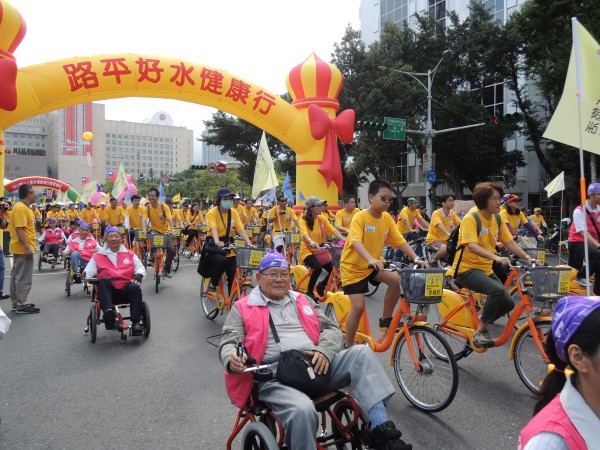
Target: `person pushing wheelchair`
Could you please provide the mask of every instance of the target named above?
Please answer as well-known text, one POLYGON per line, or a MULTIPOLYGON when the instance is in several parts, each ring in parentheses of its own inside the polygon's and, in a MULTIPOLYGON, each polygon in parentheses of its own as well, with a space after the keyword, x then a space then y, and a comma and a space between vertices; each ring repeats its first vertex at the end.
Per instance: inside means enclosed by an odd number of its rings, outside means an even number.
MULTIPOLYGON (((220 358, 226 370, 225 377, 227 391, 234 404, 240 408, 249 396, 253 385, 253 379, 251 373, 243 373, 249 355, 262 364, 271 364, 271 368, 276 374, 281 350, 297 349, 312 359, 313 373, 320 374, 330 372, 327 390, 331 391, 349 386, 357 401, 367 409, 370 422, 368 430, 364 430, 363 435, 370 448, 411 450, 412 446, 401 440, 401 433, 389 419, 385 405, 395 391, 377 358, 368 346, 354 346, 342 351, 342 334, 340 329, 326 317, 319 305, 302 294, 290 290, 290 267, 284 256, 274 250, 262 258, 256 278, 258 284, 248 296, 236 302, 226 320, 223 330, 224 336, 219 346, 220 358), (245 334, 245 352, 241 358, 236 353, 237 336, 245 334), (274 338, 273 327, 277 331, 278 339, 274 338)), ((290 449, 316 449, 315 438, 319 425, 319 416, 311 399, 301 391, 281 383, 274 378, 258 384, 258 398, 271 405, 285 431, 285 443, 290 449)))
POLYGON ((141 322, 142 299, 141 282, 146 274, 143 264, 133 252, 122 246, 119 228, 112 226, 108 226, 105 231, 106 246, 94 254, 84 270, 84 276, 87 278, 98 277, 98 293, 103 314, 103 318, 106 329, 115 329, 116 314, 113 308, 114 304, 131 304, 132 335, 141 335, 144 330, 141 322))

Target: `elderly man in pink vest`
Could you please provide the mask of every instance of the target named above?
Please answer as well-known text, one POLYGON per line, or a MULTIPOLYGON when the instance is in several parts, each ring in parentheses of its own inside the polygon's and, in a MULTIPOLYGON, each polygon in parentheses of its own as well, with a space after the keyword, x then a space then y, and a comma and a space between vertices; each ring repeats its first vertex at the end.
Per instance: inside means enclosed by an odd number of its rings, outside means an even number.
MULTIPOLYGON (((318 374, 330 372, 329 391, 350 386, 358 402, 367 409, 371 425, 364 435, 371 448, 384 449, 409 449, 413 447, 400 440, 401 433, 388 418, 385 405, 395 391, 381 365, 369 347, 361 345, 342 350, 342 331, 325 316, 320 306, 304 295, 290 290, 290 269, 285 257, 276 251, 272 251, 262 259, 256 276, 258 285, 248 296, 236 302, 228 316, 223 329, 224 336, 219 348, 221 361, 225 367, 225 381, 228 394, 236 406, 241 407, 249 396, 253 385, 253 379, 251 373, 243 373, 248 354, 262 364, 269 363, 276 374, 281 350, 297 349, 311 358, 314 372, 318 374), (245 336, 244 344, 247 352, 241 358, 236 355, 236 338, 239 334, 245 336), (279 343, 275 340, 269 324, 270 316, 277 331, 279 343)), ((258 384, 258 398, 270 404, 285 429, 285 444, 292 449, 308 450, 316 448, 315 439, 319 425, 319 416, 311 399, 304 393, 294 388, 280 383, 275 379, 258 384)))
POLYGON ((75 272, 74 279, 76 283, 80 283, 80 270, 88 264, 92 257, 93 253, 98 252, 101 248, 97 241, 93 237, 90 233, 90 225, 80 220, 79 227, 79 235, 68 240, 63 254, 67 256, 70 255, 71 266, 75 272))
POLYGON ((106 329, 114 329, 115 325, 116 314, 113 308, 114 304, 130 304, 132 327, 132 335, 139 335, 143 334, 143 326, 140 322, 141 318, 142 300, 141 282, 146 273, 144 266, 135 254, 122 245, 120 230, 114 226, 108 226, 105 231, 106 246, 94 255, 84 270, 85 276, 90 278, 96 276, 98 280, 98 292, 106 329))

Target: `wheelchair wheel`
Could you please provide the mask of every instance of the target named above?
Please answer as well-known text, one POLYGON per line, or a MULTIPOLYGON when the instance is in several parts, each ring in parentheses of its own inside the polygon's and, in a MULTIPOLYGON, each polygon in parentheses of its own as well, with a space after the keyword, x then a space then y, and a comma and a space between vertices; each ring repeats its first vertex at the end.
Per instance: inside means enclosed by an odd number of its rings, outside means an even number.
POLYGON ((242 439, 242 450, 279 450, 279 447, 274 437, 266 425, 260 422, 254 422, 245 427, 242 439))
POLYGON ((89 321, 90 319, 89 327, 91 342, 95 344, 97 333, 97 314, 95 305, 90 306, 90 312, 89 321))
MULTIPOLYGON (((348 444, 340 443, 336 444, 336 449, 343 449, 362 450, 364 447, 362 441, 361 430, 368 425, 369 420, 367 411, 359 405, 357 405, 359 417, 356 425, 348 430, 352 434, 352 439, 348 444)), ((354 421, 354 410, 352 404, 346 397, 335 404, 333 408, 333 413, 345 428, 354 421)), ((334 429, 333 431, 338 431, 334 429)))
MULTIPOLYGON (((214 298, 206 296, 206 288, 209 282, 209 279, 201 277, 200 286, 200 297, 202 308, 206 318, 213 320, 217 316, 219 312, 218 301, 214 298)), ((215 292, 215 297, 217 294, 215 292)))
POLYGON ((67 271, 65 286, 66 286, 66 290, 65 288, 68 297, 70 297, 71 293, 71 270, 67 271))
POLYGON ((151 320, 149 308, 147 303, 146 302, 142 302, 142 318, 144 329, 144 336, 147 337, 149 336, 151 328, 151 320))
POLYGON ((176 251, 172 262, 172 269, 175 273, 178 270, 180 262, 180 252, 178 251, 176 251))
POLYGON ((41 271, 42 269, 42 254, 41 251, 38 257, 38 270, 41 271))

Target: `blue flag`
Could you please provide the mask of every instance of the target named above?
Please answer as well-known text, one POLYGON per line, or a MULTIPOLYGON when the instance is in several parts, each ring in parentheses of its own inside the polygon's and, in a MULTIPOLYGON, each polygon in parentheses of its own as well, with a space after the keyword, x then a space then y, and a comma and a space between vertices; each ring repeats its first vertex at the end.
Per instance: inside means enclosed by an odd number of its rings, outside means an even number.
POLYGON ((306 199, 305 197, 299 189, 298 193, 300 202, 301 201, 305 201, 306 199))
POLYGON ((287 200, 292 204, 294 204, 294 195, 291 186, 289 172, 286 172, 286 176, 282 186, 282 191, 287 200))
POLYGON ((272 204, 275 202, 275 197, 276 197, 275 193, 275 189, 274 187, 270 189, 259 199, 262 201, 266 201, 272 204))
POLYGON ((166 196, 162 182, 161 180, 161 182, 158 189, 159 191, 159 197, 158 201, 160 202, 164 202, 166 200, 166 196))

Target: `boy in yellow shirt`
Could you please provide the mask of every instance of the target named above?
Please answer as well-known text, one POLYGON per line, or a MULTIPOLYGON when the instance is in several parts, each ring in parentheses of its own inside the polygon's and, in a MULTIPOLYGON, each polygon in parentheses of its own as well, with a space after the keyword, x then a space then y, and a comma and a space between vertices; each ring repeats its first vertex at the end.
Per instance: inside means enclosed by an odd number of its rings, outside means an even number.
POLYGON ((368 209, 360 211, 353 218, 341 258, 340 270, 345 293, 350 297, 351 307, 346 323, 346 345, 350 348, 354 343, 354 338, 365 307, 365 294, 369 289, 369 283, 376 285, 382 282, 388 286, 384 299, 384 305, 382 317, 379 321, 380 329, 384 330, 389 328, 393 312, 400 295, 400 277, 398 272, 384 271, 384 264, 380 257, 385 243, 399 249, 415 262, 426 268, 426 263, 420 260, 398 230, 394 221, 387 211, 392 200, 392 187, 386 180, 374 180, 369 184, 368 195, 370 205, 368 209))
POLYGON ((346 236, 349 232, 350 224, 354 215, 360 211, 360 209, 356 207, 357 204, 355 195, 347 195, 344 200, 344 208, 338 211, 335 216, 335 227, 342 235, 346 236))

